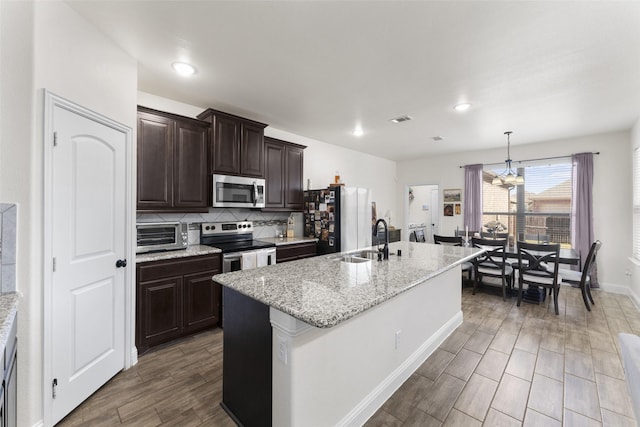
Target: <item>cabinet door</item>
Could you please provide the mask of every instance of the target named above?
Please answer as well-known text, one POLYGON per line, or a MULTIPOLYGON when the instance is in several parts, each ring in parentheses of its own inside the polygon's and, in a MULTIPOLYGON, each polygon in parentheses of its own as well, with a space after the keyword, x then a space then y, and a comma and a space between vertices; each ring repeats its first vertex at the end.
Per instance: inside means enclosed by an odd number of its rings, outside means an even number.
POLYGON ((184 276, 185 295, 184 324, 184 332, 194 332, 216 324, 219 320, 220 308, 220 285, 214 283, 212 278, 216 271, 209 271, 207 272, 197 273, 184 276))
POLYGON ((285 146, 286 166, 285 191, 285 203, 284 207, 291 210, 303 210, 303 150, 300 148, 292 146, 285 146))
POLYGON ((17 427, 17 374, 16 376, 17 369, 17 355, 15 352, 11 357, 11 363, 9 366, 9 370, 5 380, 4 401, 4 422, 3 427, 17 427))
POLYGON ((242 123, 242 133, 240 154, 241 158, 241 175, 248 176, 263 178, 264 174, 264 128, 250 123, 242 123))
POLYGON ((183 277, 172 277, 165 279, 148 282, 140 282, 138 288, 138 319, 136 343, 141 354, 151 346, 179 337, 182 332, 182 315, 183 277))
POLYGON ((265 173, 266 191, 265 208, 283 208, 285 204, 285 150, 283 144, 266 140, 265 143, 265 173))
POLYGON ((175 122, 171 119, 142 113, 138 113, 137 151, 137 210, 150 210, 171 208, 173 199, 173 148, 175 122))
POLYGON ((201 208, 208 211, 208 175, 207 171, 208 155, 208 127, 201 126, 191 123, 177 121, 176 129, 176 140, 174 166, 174 208, 201 208))
POLYGON ((223 116, 215 116, 213 120, 213 159, 212 157, 213 172, 220 174, 240 174, 240 123, 236 120, 223 116))

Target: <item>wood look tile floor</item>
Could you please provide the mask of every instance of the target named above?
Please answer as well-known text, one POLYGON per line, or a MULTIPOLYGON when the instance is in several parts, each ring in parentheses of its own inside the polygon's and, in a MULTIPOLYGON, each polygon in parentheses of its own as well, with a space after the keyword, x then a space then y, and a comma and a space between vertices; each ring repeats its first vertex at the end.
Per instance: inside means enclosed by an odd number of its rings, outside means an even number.
MULTIPOLYGON (((628 297, 599 291, 593 292, 596 304, 588 313, 577 288, 563 287, 560 293, 560 315, 554 315, 553 302, 536 305, 524 303, 518 308, 514 297, 503 301, 500 295, 490 290, 480 290, 473 296, 469 288, 463 289, 462 304, 464 322, 366 423, 367 427, 386 426, 637 426, 624 379, 617 334, 621 332, 640 334, 640 314, 628 297)), ((136 366, 120 373, 63 420, 57 426, 235 426, 219 405, 222 393, 222 331, 218 329, 200 334, 141 356, 136 366)))

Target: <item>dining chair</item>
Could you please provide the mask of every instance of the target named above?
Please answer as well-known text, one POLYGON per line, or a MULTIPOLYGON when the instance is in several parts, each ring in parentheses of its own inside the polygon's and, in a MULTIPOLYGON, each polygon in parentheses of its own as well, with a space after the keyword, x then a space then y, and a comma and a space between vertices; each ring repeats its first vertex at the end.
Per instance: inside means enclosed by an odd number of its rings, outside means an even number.
POLYGON ((412 233, 414 233, 414 237, 416 242, 418 242, 425 243, 426 241, 425 234, 423 229, 417 229, 412 233))
POLYGON ((530 287, 541 287, 546 290, 549 289, 553 291, 555 314, 559 315, 558 301, 559 287, 560 287, 558 262, 559 258, 560 244, 540 244, 517 241, 518 255, 518 296, 517 307, 521 304, 523 292, 523 285, 530 287))
POLYGON ((499 278, 501 282, 503 296, 503 300, 506 300, 506 289, 508 284, 510 286, 513 274, 513 270, 510 264, 506 260, 506 251, 507 239, 486 239, 473 237, 472 240, 472 246, 486 250, 473 260, 474 271, 473 294, 474 294, 483 277, 488 277, 499 278))
POLYGON ((559 269, 559 274, 562 282, 573 284, 577 284, 581 290, 584 303, 588 311, 592 311, 590 305, 595 303, 591 294, 591 274, 596 261, 597 254, 602 244, 598 239, 591 246, 583 269, 582 272, 565 269, 559 269))
MULTIPOLYGON (((435 235, 434 233, 434 244, 438 244, 454 246, 464 246, 464 240, 462 236, 449 236, 435 235)), ((465 262, 461 264, 462 269, 462 273, 466 272, 468 276, 468 280, 472 280, 473 264, 469 262, 465 262)))

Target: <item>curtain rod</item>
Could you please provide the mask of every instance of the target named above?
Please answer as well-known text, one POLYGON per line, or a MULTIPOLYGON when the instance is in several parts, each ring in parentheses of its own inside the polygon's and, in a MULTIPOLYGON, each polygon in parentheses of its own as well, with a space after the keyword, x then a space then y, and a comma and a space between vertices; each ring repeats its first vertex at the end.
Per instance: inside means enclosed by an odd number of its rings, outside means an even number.
MULTIPOLYGON (((565 158, 569 158, 573 155, 567 155, 565 156, 559 156, 539 158, 514 161, 512 160, 513 165, 514 164, 520 164, 524 162, 542 161, 547 160, 561 159, 565 158)), ((492 163, 484 163, 481 165, 486 166, 493 166, 502 165, 506 162, 504 161, 500 162, 492 163)), ((590 154, 598 155, 601 153, 599 152, 593 152, 590 154)), ((467 165, 461 165, 460 168, 463 168, 467 165)))

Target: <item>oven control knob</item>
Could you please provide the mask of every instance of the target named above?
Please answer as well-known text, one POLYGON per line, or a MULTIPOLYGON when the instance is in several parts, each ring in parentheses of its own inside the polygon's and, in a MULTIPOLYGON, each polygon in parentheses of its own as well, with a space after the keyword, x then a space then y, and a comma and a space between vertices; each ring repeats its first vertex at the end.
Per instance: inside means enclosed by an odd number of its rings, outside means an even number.
POLYGON ((251 226, 251 224, 247 224, 247 227, 250 228, 251 226))
POLYGON ((215 230, 216 226, 215 228, 215 225, 210 227, 212 228, 210 229, 215 230))
POLYGON ((210 229, 210 226, 206 226, 205 229, 208 230, 210 229))

